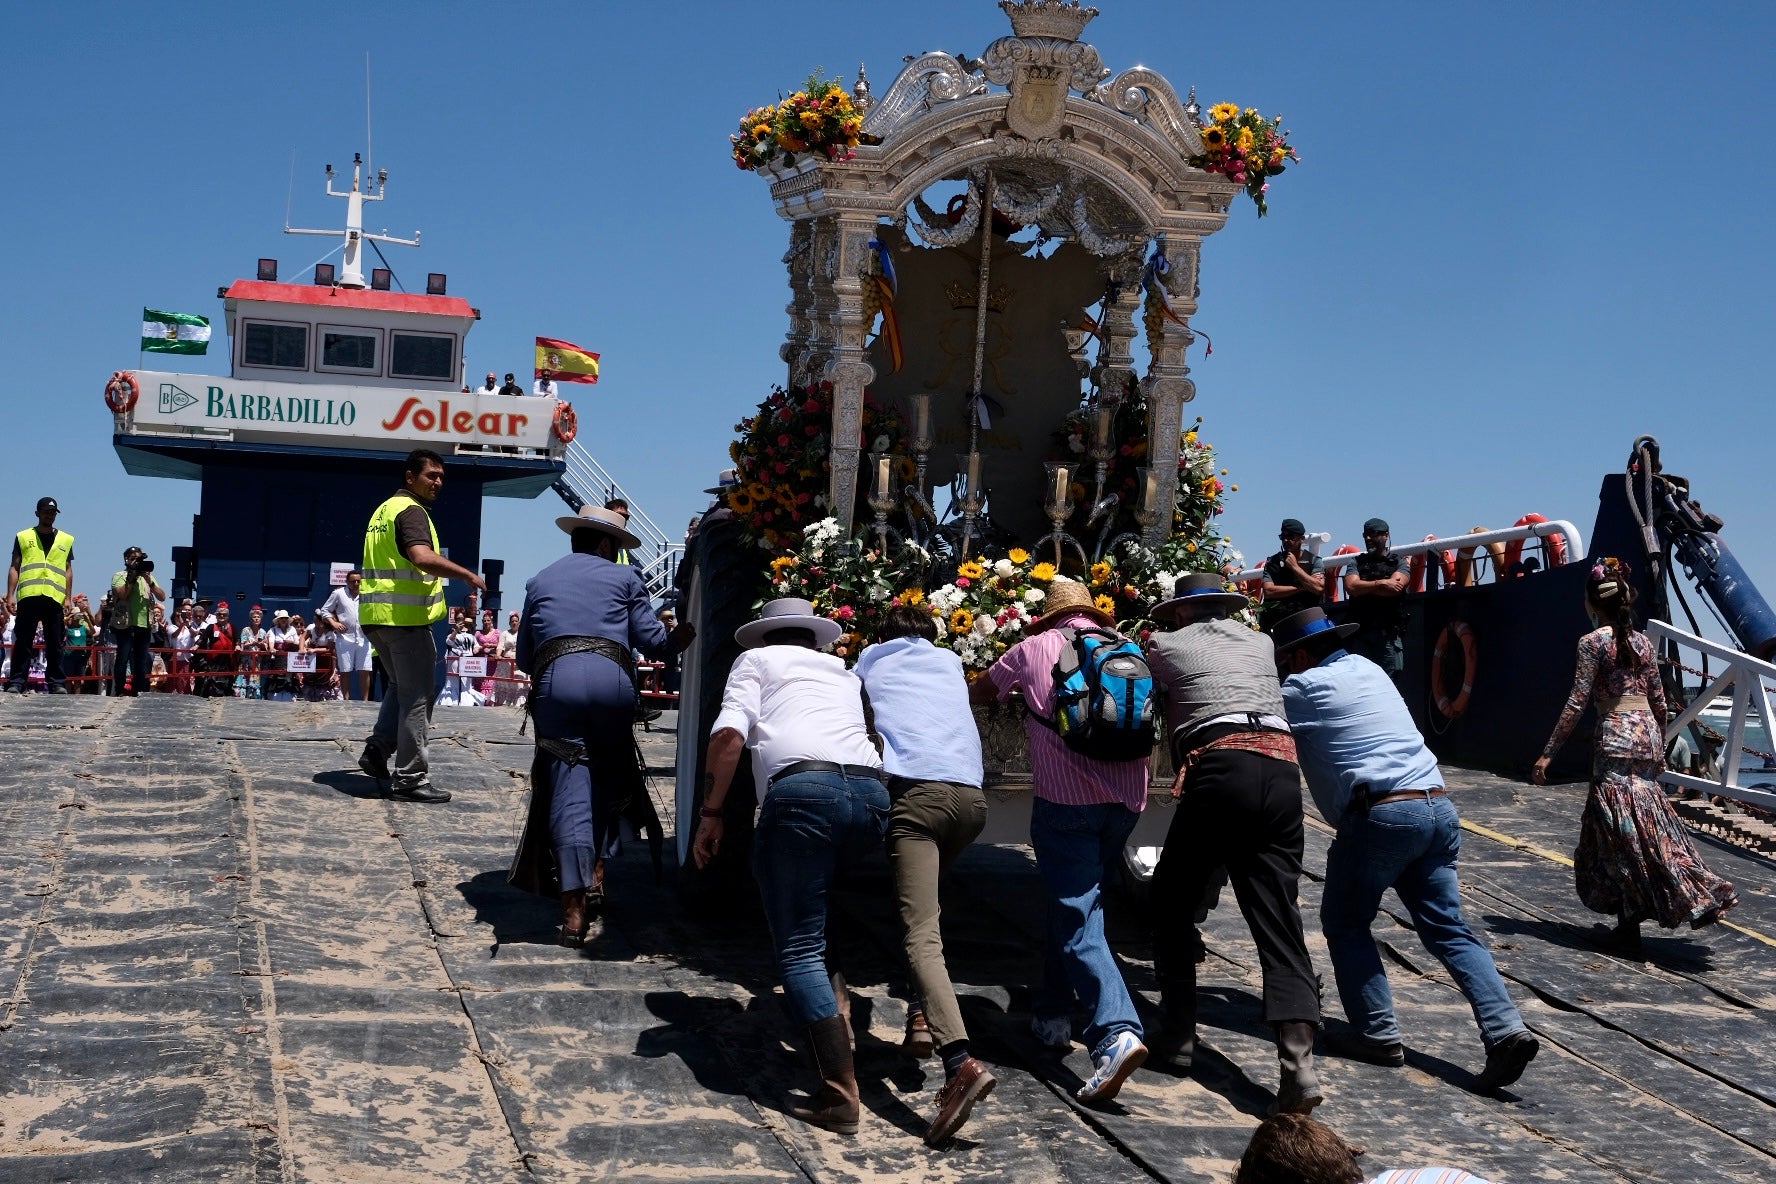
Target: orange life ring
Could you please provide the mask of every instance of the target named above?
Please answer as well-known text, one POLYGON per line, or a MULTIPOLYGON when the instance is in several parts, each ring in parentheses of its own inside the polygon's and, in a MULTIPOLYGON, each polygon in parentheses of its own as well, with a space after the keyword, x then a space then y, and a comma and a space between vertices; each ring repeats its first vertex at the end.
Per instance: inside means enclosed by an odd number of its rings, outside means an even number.
POLYGON ((1442 630, 1435 645, 1432 666, 1432 693, 1438 710, 1445 718, 1454 719, 1464 714, 1470 701, 1476 669, 1476 647, 1473 632, 1467 623, 1459 620, 1452 622, 1442 630), (1460 642, 1464 662, 1463 681, 1459 692, 1452 701, 1447 693, 1445 663, 1451 635, 1460 642))
POLYGON ((115 414, 122 415, 131 412, 138 401, 140 389, 136 378, 129 372, 118 371, 113 373, 105 388, 104 398, 106 404, 115 414))
MULTIPOLYGON (((1330 587, 1330 599, 1334 601, 1343 601, 1345 597, 1342 578, 1334 578, 1329 575, 1328 580, 1330 587)), ((1334 551, 1333 556, 1355 555, 1361 553, 1359 548, 1348 544, 1339 547, 1334 551)), ((1354 565, 1348 565, 1343 571, 1350 572, 1355 570, 1354 565)))
POLYGON ((554 414, 552 428, 553 433, 564 445, 572 442, 577 434, 577 415, 571 404, 564 402, 558 402, 554 414))
MULTIPOLYGON (((1413 592, 1425 592, 1426 586, 1427 552, 1412 555, 1409 562, 1409 590, 1413 592)), ((1456 566, 1454 555, 1449 551, 1440 551, 1436 553, 1442 573, 1444 587, 1453 587, 1455 582, 1456 566)), ((1436 535, 1428 535, 1421 541, 1428 542, 1435 541, 1436 535)))
MULTIPOLYGON (((1544 536, 1550 567, 1564 565, 1567 561, 1567 541, 1563 533, 1544 536)), ((1520 563, 1525 540, 1514 540, 1505 545, 1505 571, 1520 563)), ((1530 513, 1520 518, 1513 526, 1519 527, 1547 523, 1548 519, 1539 514, 1530 513)))

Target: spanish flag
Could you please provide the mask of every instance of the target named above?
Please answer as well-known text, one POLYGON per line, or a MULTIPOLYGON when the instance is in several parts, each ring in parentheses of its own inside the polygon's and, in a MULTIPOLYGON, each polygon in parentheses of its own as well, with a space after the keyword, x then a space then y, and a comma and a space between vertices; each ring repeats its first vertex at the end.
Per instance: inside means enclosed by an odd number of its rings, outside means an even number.
POLYGON ((566 341, 539 336, 535 338, 535 377, 540 378, 546 370, 558 382, 595 384, 598 380, 600 355, 566 341))

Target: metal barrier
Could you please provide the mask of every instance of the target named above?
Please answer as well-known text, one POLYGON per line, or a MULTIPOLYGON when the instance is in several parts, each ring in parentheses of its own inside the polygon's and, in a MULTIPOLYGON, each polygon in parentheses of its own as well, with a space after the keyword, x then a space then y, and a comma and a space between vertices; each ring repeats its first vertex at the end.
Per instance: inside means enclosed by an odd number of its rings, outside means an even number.
MULTIPOLYGON (((1405 559, 1416 556, 1489 549, 1492 545, 1546 538, 1557 534, 1565 539, 1568 562, 1579 562, 1586 554, 1582 535, 1572 523, 1561 520, 1433 539, 1390 547, 1392 555, 1405 559)), ((1362 556, 1360 551, 1344 551, 1322 558, 1323 572, 1328 575, 1354 563, 1362 556)), ((1261 566, 1241 571, 1231 577, 1236 584, 1262 579, 1265 569, 1261 566)), ((1504 575, 1494 569, 1494 579, 1504 575)))
POLYGON ((679 561, 683 553, 683 544, 672 539, 638 508, 634 500, 581 444, 571 443, 564 450, 566 469, 564 476, 555 483, 554 490, 576 512, 599 491, 603 491, 602 501, 620 497, 630 505, 628 529, 641 540, 641 545, 631 551, 631 559, 651 596, 658 598, 673 586, 679 561))
POLYGON ((1765 808, 1776 807, 1776 792, 1739 785, 1741 759, 1749 716, 1754 712, 1768 732, 1772 722, 1771 697, 1764 680, 1776 681, 1776 665, 1703 638, 1659 620, 1649 620, 1646 631, 1657 642, 1690 648, 1724 663, 1726 670, 1699 691, 1689 704, 1666 723, 1663 739, 1667 746, 1719 697, 1730 697, 1731 713, 1719 762, 1719 778, 1706 778, 1669 770, 1660 777, 1666 784, 1730 798, 1765 808))

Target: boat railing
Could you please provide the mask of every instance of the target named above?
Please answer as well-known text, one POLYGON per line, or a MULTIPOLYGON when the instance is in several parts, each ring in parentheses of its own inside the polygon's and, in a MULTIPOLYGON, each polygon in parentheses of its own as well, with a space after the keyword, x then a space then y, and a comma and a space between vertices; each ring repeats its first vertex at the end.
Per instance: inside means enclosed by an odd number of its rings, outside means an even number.
POLYGON ((1766 808, 1776 808, 1776 792, 1739 785, 1748 722, 1753 715, 1770 731, 1771 697, 1765 680, 1776 683, 1776 665, 1654 619, 1647 622, 1647 633, 1662 647, 1672 644, 1692 650, 1723 664, 1723 672, 1700 689, 1687 706, 1666 723, 1663 739, 1667 746, 1719 699, 1728 698, 1730 709, 1715 778, 1668 770, 1660 779, 1670 785, 1725 797, 1766 808))
POLYGON ((638 507, 635 501, 587 450, 576 442, 568 444, 562 452, 566 467, 563 478, 555 484, 556 491, 576 512, 585 502, 595 500, 600 504, 619 497, 629 504, 628 528, 642 544, 631 551, 631 563, 636 567, 651 595, 659 597, 674 585, 678 562, 684 550, 682 542, 674 541, 638 507))
MULTIPOLYGON (((1563 536, 1569 561, 1576 561, 1586 555, 1583 539, 1576 525, 1564 520, 1557 520, 1396 545, 1390 548, 1393 555, 1404 558, 1435 553, 1484 551, 1491 546, 1551 537, 1563 536)), ((1319 554, 1325 574, 1334 573, 1354 563, 1360 556, 1360 550, 1341 554, 1319 554)), ((1260 566, 1238 572, 1231 578, 1237 583, 1260 580, 1265 570, 1260 566)), ((1503 573, 1493 572, 1495 580, 1503 573)), ((1321 535, 1322 540, 1329 541, 1329 536, 1321 535)))

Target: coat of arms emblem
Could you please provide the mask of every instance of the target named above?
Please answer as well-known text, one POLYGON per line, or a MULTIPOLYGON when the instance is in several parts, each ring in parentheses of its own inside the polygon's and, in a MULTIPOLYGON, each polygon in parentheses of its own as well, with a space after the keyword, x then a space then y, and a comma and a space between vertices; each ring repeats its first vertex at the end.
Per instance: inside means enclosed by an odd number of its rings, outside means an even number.
POLYGON ((1070 71, 1063 65, 1026 63, 1015 66, 1009 86, 1011 94, 1007 109, 1007 122, 1012 132, 1028 140, 1040 140, 1052 138, 1059 132, 1065 119, 1065 103, 1070 83, 1070 71))

